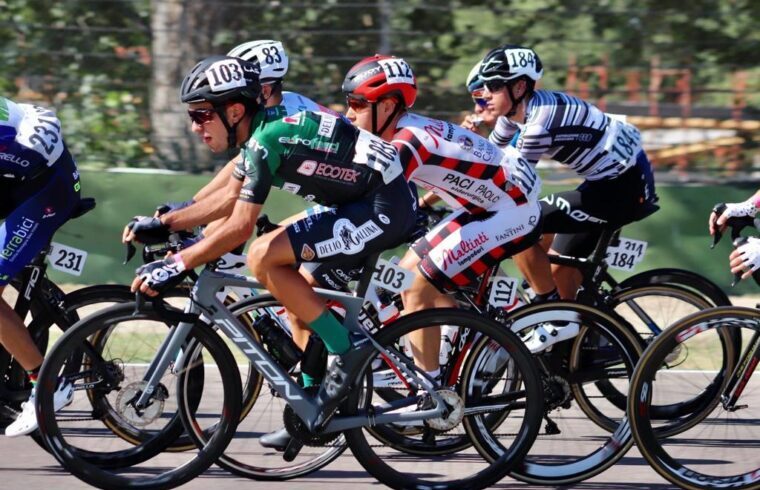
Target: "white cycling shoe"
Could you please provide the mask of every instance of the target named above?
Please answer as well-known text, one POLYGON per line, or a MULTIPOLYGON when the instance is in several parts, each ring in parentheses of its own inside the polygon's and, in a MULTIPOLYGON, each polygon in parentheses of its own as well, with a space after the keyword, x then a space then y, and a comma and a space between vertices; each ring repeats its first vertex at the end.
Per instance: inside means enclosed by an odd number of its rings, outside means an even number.
MULTIPOLYGON (((16 437, 30 434, 38 428, 38 424, 35 407, 35 399, 36 389, 33 389, 30 398, 22 404, 22 411, 14 422, 7 426, 4 433, 8 437, 16 437)), ((69 381, 60 381, 54 394, 54 406, 56 412, 68 405, 72 402, 74 393, 73 386, 69 381)))
POLYGON ((571 322, 561 322, 562 326, 557 323, 544 323, 539 326, 524 339, 524 343, 532 353, 540 352, 546 349, 553 344, 572 338, 578 335, 579 331, 579 324, 571 322))

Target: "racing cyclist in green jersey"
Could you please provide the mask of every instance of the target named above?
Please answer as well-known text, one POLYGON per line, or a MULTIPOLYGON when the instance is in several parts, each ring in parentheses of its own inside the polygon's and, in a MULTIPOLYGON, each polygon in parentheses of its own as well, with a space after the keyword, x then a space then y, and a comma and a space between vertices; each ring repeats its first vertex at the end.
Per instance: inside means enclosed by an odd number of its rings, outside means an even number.
POLYGON ((225 216, 230 216, 213 234, 175 255, 140 267, 131 288, 153 296, 185 270, 199 266, 224 254, 249 238, 271 187, 277 187, 330 207, 318 214, 300 219, 256 239, 248 249, 247 264, 253 274, 287 309, 306 322, 322 339, 328 351, 339 356, 330 366, 317 394, 317 402, 323 409, 321 423, 325 423, 351 388, 348 384, 368 347, 353 345, 347 331, 328 311, 323 301, 293 266, 299 262, 337 262, 357 268, 368 255, 402 244, 414 228, 416 200, 405 181, 397 152, 393 146, 366 132, 352 126, 344 119, 328 113, 304 111, 291 116, 279 117, 262 110, 258 101, 260 90, 258 65, 238 58, 215 55, 198 63, 183 80, 180 99, 189 105, 189 112, 206 111, 213 116, 201 124, 194 119, 192 129, 214 152, 243 145, 243 158, 226 187, 227 196, 238 196, 233 204, 227 199, 205 205, 203 220, 184 222, 179 229, 169 222, 163 224, 171 230, 183 229, 225 216))

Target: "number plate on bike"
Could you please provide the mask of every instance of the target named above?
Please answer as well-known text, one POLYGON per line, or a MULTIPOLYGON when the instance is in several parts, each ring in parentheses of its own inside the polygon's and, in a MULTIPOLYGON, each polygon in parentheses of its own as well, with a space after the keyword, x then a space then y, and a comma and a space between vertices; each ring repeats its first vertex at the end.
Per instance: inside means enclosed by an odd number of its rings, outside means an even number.
POLYGON ((515 304, 518 285, 518 280, 515 278, 504 276, 495 276, 492 280, 492 284, 490 293, 489 304, 495 307, 508 308, 512 307, 515 304))
POLYGON ((617 245, 608 247, 605 260, 610 268, 627 271, 631 271, 643 258, 647 247, 647 241, 631 239, 620 237, 617 245))
POLYGON ((61 244, 52 241, 50 250, 48 257, 51 267, 57 270, 77 276, 80 276, 84 267, 87 258, 88 252, 83 250, 61 244))
POLYGON ((414 276, 413 272, 386 260, 380 259, 377 263, 375 271, 372 278, 372 284, 395 293, 399 293, 407 289, 411 286, 414 276))

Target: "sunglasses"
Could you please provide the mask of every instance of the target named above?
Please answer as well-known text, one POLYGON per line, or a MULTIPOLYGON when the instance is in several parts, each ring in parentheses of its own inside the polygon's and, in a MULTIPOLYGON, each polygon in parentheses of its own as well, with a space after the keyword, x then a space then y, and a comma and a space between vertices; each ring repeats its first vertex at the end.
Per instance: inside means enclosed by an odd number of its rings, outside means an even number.
POLYGON ((473 96, 472 99, 475 104, 482 108, 486 108, 488 103, 484 98, 478 97, 473 96))
POLYGON ((503 80, 493 80, 491 81, 485 81, 484 83, 485 87, 488 91, 492 93, 497 92, 501 90, 506 87, 508 83, 503 80))
POLYGON ((369 106, 370 104, 367 100, 348 96, 346 100, 348 107, 355 111, 363 109, 369 106))
POLYGON ((212 121, 216 113, 214 109, 197 109, 195 110, 188 110, 188 114, 193 123, 200 125, 203 125, 212 121))

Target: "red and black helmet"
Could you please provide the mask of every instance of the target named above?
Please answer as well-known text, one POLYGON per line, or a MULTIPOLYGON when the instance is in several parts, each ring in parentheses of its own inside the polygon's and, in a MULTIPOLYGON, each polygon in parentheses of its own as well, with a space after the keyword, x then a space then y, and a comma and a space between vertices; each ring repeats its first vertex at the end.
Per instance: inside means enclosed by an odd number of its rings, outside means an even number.
POLYGON ((416 99, 417 93, 416 79, 407 62, 401 58, 383 55, 376 55, 363 59, 352 67, 347 74, 342 85, 342 91, 349 97, 365 100, 371 103, 375 103, 381 99, 390 96, 398 96, 407 109, 412 107, 416 99))

